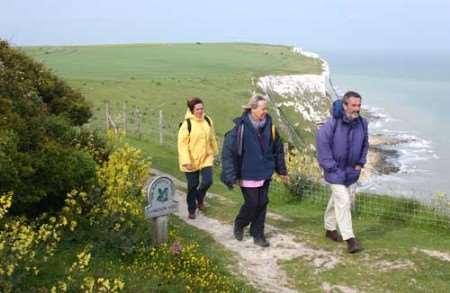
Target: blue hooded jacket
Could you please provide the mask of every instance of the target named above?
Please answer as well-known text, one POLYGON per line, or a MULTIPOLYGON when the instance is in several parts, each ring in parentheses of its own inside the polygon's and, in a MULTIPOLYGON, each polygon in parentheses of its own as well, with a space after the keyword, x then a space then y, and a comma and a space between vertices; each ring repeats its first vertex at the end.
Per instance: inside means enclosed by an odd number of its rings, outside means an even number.
POLYGON ((324 172, 325 179, 328 183, 335 184, 340 184, 348 186, 354 183, 359 179, 360 171, 355 169, 356 165, 365 166, 368 150, 368 123, 366 119, 361 118, 350 120, 344 115, 337 119, 333 117, 328 120, 319 130, 316 137, 318 161, 324 172))
POLYGON ((266 122, 261 131, 261 142, 258 136, 257 131, 249 120, 248 113, 244 112, 242 116, 233 120, 235 126, 228 132, 225 135, 222 151, 222 168, 221 179, 225 185, 231 187, 238 179, 257 180, 270 179, 275 171, 281 175, 287 175, 287 171, 284 158, 284 152, 281 140, 278 134, 272 137, 272 119, 268 114, 266 117, 266 122))

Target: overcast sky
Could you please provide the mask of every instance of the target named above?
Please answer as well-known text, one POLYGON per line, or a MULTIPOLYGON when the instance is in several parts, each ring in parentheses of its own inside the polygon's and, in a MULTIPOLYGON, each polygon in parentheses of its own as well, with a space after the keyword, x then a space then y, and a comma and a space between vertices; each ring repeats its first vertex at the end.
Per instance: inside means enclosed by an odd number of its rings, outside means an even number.
POLYGON ((0 38, 6 39, 16 45, 58 45, 83 44, 140 43, 181 42, 226 42, 235 41, 268 43, 294 45, 309 49, 331 50, 340 49, 450 50, 450 0, 312 0, 308 1, 294 0, 249 0, 203 1, 195 0, 183 1, 163 0, 159 1, 149 0, 98 0, 42 0, 38 1, 10 0, 0 0, 0 38))

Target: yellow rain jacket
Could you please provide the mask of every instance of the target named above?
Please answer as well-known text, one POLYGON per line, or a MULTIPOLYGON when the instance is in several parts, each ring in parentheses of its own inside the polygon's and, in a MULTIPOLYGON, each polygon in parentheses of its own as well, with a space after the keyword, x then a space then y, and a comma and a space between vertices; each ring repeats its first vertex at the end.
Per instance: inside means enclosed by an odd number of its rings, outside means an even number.
POLYGON ((199 119, 193 115, 189 109, 187 109, 185 119, 180 128, 178 134, 178 145, 179 167, 182 172, 194 172, 206 167, 213 166, 214 156, 218 154, 218 146, 212 121, 210 117, 208 117, 211 123, 211 126, 203 117, 199 119), (185 164, 192 164, 192 170, 188 170, 182 166, 185 164), (186 119, 190 119, 191 125, 191 131, 189 133, 186 119))

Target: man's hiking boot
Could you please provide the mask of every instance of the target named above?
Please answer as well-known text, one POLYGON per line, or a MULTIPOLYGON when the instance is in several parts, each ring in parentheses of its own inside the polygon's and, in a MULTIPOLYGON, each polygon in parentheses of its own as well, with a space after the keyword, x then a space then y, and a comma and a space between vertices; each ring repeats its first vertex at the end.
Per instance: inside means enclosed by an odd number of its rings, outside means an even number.
POLYGON ((234 228, 233 230, 234 238, 235 236, 236 240, 241 241, 243 240, 244 232, 244 231, 243 227, 240 227, 236 224, 234 224, 234 228))
POLYGON ((269 247, 270 245, 270 243, 264 238, 266 237, 257 237, 259 238, 254 238, 254 244, 255 244, 262 247, 269 247))
POLYGON ((336 230, 330 231, 332 230, 326 230, 326 232, 325 236, 333 241, 338 242, 342 242, 343 240, 341 236, 341 234, 340 236, 336 230))
POLYGON ((348 252, 351 253, 356 253, 361 251, 362 249, 358 243, 355 238, 351 238, 347 240, 348 252))
POLYGON ((203 201, 199 201, 197 205, 199 210, 202 211, 204 211, 205 206, 203 201))
POLYGON ((195 213, 189 213, 188 218, 191 219, 195 219, 196 217, 195 213))

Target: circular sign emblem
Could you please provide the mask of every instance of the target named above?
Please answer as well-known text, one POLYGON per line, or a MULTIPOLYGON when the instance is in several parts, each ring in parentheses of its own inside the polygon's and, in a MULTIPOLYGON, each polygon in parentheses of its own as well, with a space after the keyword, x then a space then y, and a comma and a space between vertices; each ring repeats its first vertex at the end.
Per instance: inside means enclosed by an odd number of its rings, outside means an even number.
POLYGON ((148 188, 147 199, 148 197, 149 206, 146 207, 145 212, 149 217, 156 217, 168 214, 177 211, 178 203, 174 199, 175 189, 175 185, 173 181, 170 177, 166 176, 158 176, 151 182, 148 188))

